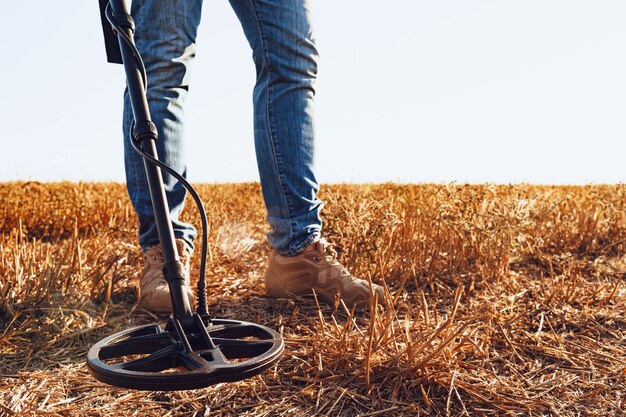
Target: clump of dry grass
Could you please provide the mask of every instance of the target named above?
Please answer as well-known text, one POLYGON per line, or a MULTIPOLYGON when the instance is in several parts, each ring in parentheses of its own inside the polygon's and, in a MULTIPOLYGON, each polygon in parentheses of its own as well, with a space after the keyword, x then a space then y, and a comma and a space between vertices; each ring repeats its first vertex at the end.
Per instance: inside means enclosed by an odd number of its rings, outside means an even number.
MULTIPOLYGON (((335 244, 342 261, 358 274, 386 285, 392 306, 355 314, 342 305, 324 306, 312 299, 274 300, 263 295, 262 278, 267 250, 263 204, 258 184, 198 186, 209 213, 211 254, 208 282, 210 310, 216 316, 254 321, 280 330, 288 346, 283 360, 274 368, 253 379, 186 392, 138 392, 105 386, 90 378, 83 363, 89 346, 112 332, 160 319, 136 306, 135 283, 139 271, 135 218, 121 184, 76 184, 0 183, 0 258, 0 376, 0 415, 133 415, 156 416, 246 415, 395 416, 432 415, 622 415, 626 410, 626 292, 624 288, 626 227, 626 186, 575 187, 432 185, 337 185, 324 188, 326 238, 335 244)), ((190 205, 184 217, 197 224, 196 211, 190 205)))

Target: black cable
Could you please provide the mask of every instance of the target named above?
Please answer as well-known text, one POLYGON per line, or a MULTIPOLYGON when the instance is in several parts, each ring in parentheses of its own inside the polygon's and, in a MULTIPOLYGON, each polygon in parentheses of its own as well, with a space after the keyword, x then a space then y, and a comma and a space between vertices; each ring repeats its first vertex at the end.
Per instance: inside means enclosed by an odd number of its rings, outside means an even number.
POLYGON ((131 139, 132 147, 145 159, 151 163, 159 167, 177 179, 188 191, 194 200, 198 208, 200 214, 202 227, 202 246, 201 251, 200 274, 197 286, 197 297, 198 301, 196 311, 203 318, 208 317, 208 308, 206 302, 206 285, 205 281, 206 265, 206 260, 208 252, 208 238, 207 234, 208 228, 208 222, 204 206, 199 196, 195 190, 187 180, 168 165, 160 161, 149 154, 139 147, 135 141, 131 139))
POLYGON ((147 72, 143 61, 140 54, 131 38, 124 32, 122 27, 118 23, 112 10, 110 2, 106 6, 105 12, 107 19, 112 26, 115 30, 116 34, 121 37, 124 41, 131 49, 132 54, 139 69, 141 74, 145 91, 147 91, 147 72))
MULTIPOLYGON (((185 178, 168 165, 150 155, 137 144, 133 136, 135 122, 133 121, 130 131, 130 141, 133 149, 141 155, 145 160, 162 169, 179 181, 192 197, 198 208, 201 219, 202 229, 202 242, 199 279, 197 285, 197 297, 198 301, 196 311, 203 319, 209 319, 208 309, 206 301, 206 284, 205 280, 206 266, 206 262, 208 251, 208 223, 205 208, 198 194, 185 178)), ((139 52, 130 37, 125 33, 120 25, 116 21, 109 2, 106 9, 106 15, 109 22, 121 38, 131 49, 135 61, 141 73, 143 82, 143 88, 147 93, 147 76, 145 66, 139 52)))

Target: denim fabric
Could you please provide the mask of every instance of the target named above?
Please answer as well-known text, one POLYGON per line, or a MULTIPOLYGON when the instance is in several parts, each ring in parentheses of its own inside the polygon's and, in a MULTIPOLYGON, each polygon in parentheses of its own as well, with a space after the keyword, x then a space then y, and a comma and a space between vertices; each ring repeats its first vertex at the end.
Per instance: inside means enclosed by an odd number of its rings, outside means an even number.
MULTIPOLYGON (((314 146, 313 103, 318 54, 312 36, 308 0, 230 0, 252 49, 257 75, 253 96, 255 149, 269 226, 268 238, 272 247, 282 254, 295 255, 319 237, 321 228, 320 211, 323 205, 317 196, 319 186, 313 171, 314 146)), ((157 147, 159 158, 184 175, 186 171, 183 134, 183 105, 189 86, 188 69, 195 55, 195 41, 201 13, 202 0, 133 0, 131 10, 137 26, 135 36, 137 46, 144 60, 148 75, 148 98, 151 114, 159 132, 157 147)), ((139 242, 143 249, 159 242, 142 161, 131 147, 129 129, 133 118, 127 91, 124 103, 125 162, 128 191, 140 221, 139 242)), ((184 204, 186 191, 170 176, 164 173, 164 180, 175 236, 184 239, 192 246, 196 233, 192 226, 178 220, 184 204)))

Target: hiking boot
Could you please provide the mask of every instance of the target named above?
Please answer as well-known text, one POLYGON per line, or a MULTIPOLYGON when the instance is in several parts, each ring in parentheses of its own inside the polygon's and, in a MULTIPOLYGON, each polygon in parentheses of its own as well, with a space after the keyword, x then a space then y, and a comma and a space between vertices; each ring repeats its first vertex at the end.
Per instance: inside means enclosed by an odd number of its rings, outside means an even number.
POLYGON ((269 265, 265 277, 265 284, 268 294, 277 297, 311 295, 314 289, 317 298, 333 305, 337 294, 350 309, 354 304, 358 308, 368 307, 373 299, 372 290, 377 298, 378 303, 382 304, 384 300, 383 288, 379 285, 371 284, 366 280, 354 277, 337 260, 336 253, 323 238, 310 245, 302 252, 295 256, 283 256, 274 251, 270 254, 269 265))
MULTIPOLYGON (((172 312, 173 310, 168 283, 165 279, 162 269, 164 263, 161 245, 157 244, 144 251, 143 256, 143 261, 144 267, 140 281, 139 295, 139 304, 143 307, 154 312, 172 312)), ((196 297, 190 287, 189 268, 189 260, 191 253, 189 246, 182 239, 176 239, 176 245, 185 276, 185 287, 190 303, 192 307, 196 297)))

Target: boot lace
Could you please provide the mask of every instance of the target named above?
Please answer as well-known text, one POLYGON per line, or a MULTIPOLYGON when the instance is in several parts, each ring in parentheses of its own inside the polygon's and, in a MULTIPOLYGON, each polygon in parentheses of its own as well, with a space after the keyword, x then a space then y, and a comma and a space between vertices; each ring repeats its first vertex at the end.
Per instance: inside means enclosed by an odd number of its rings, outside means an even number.
POLYGON ((338 254, 334 248, 323 238, 319 241, 322 247, 322 255, 324 260, 329 266, 333 267, 338 268, 341 277, 349 279, 352 281, 356 281, 358 279, 353 276, 350 273, 338 260, 338 254))

